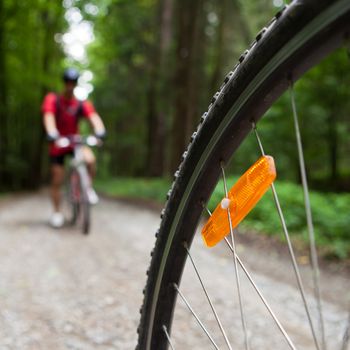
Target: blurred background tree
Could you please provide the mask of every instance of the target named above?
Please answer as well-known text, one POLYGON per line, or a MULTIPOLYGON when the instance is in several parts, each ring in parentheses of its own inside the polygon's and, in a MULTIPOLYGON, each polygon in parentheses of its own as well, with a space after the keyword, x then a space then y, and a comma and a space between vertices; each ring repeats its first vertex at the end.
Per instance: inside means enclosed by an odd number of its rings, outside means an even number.
MULTIPOLYGON (((38 187, 46 177, 46 147, 40 119, 40 106, 43 96, 48 90, 60 90, 60 75, 64 66, 72 64, 93 73, 93 92, 90 96, 104 120, 109 131, 105 146, 99 153, 100 175, 106 178, 118 176, 139 177, 168 177, 174 172, 201 115, 205 111, 212 96, 218 88, 227 72, 232 69, 240 54, 253 39, 255 35, 284 2, 276 0, 224 0, 220 1, 210 0, 74 0, 56 1, 30 0, 23 2, 0 0, 0 185, 2 191, 38 187), (79 15, 82 22, 88 23, 93 29, 95 40, 88 46, 88 60, 75 61, 65 58, 62 37, 69 27, 64 15, 73 8, 79 15)), ((311 183, 314 188, 326 190, 344 190, 350 187, 349 142, 349 107, 348 88, 350 81, 349 59, 346 49, 340 49, 296 84, 297 103, 303 130, 303 136, 311 183), (327 136, 314 144, 315 135, 327 136), (326 162, 321 158, 326 154, 326 162)), ((270 109, 260 128, 265 143, 278 160, 279 173, 291 181, 298 182, 299 176, 293 136, 288 132, 292 126, 290 101, 287 93, 270 109)), ((231 169, 231 173, 238 173, 258 157, 254 140, 247 139, 231 169)))
POLYGON ((49 2, 41 0, 16 1, 6 0, 0 0, 0 185, 1 190, 31 188, 40 185, 42 179, 43 151, 45 145, 40 120, 40 106, 43 95, 49 90, 57 87, 60 71, 60 63, 63 57, 61 50, 55 41, 55 34, 64 30, 65 25, 64 16, 64 9, 60 2, 49 2))

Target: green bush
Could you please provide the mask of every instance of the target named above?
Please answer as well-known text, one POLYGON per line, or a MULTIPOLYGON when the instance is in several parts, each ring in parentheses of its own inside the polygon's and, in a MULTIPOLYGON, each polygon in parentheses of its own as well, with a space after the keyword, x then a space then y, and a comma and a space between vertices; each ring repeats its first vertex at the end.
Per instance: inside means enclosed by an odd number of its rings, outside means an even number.
POLYGON ((107 179, 95 179, 95 186, 98 191, 107 194, 120 197, 136 198, 149 199, 154 200, 161 203, 165 201, 166 194, 170 187, 170 181, 166 179, 154 178, 111 178, 107 179))
MULTIPOLYGON (((350 203, 350 194, 322 193, 310 191, 310 197, 315 233, 316 242, 327 254, 341 258, 346 258, 350 256, 350 237, 348 229, 350 226, 350 217, 349 213, 350 203)), ((276 188, 288 229, 291 235, 299 237, 306 242, 308 238, 303 191, 300 185, 293 184, 293 183, 277 181, 276 188)), ((256 206, 241 223, 242 227, 246 230, 250 229, 270 235, 282 235, 282 230, 281 223, 274 203, 271 191, 268 191, 256 206)), ((216 206, 221 200, 223 196, 223 186, 220 181, 214 192, 209 203, 209 209, 214 210, 216 206)), ((237 178, 229 177, 228 183, 231 187, 235 182, 237 178)))

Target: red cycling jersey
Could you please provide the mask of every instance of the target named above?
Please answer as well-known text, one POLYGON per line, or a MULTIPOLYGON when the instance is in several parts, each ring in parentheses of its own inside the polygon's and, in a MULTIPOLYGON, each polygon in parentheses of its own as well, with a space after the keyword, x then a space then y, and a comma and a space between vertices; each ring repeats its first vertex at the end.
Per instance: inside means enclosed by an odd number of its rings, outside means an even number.
MULTIPOLYGON (((72 135, 78 133, 78 127, 79 117, 86 117, 88 120, 95 111, 93 104, 88 101, 83 101, 81 104, 75 97, 68 99, 62 95, 57 95, 54 93, 48 93, 45 97, 42 106, 42 111, 44 118, 46 113, 50 112, 55 115, 56 125, 61 136, 72 135), (79 115, 78 114, 78 109, 81 108, 79 115), (59 112, 56 110, 59 106, 59 112), (57 102, 57 97, 60 100, 57 102)), ((57 148, 53 142, 49 149, 50 156, 58 156, 71 151, 71 148, 57 148)))

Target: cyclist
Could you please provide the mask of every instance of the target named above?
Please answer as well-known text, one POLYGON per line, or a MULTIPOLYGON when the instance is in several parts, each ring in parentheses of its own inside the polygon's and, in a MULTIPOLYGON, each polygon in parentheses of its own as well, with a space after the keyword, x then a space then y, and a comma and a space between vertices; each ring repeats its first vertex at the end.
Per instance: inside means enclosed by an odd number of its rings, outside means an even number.
MULTIPOLYGON (((64 223, 64 217, 60 210, 61 198, 61 187, 64 180, 64 161, 67 155, 72 155, 72 147, 61 148, 55 143, 61 136, 73 135, 78 133, 78 125, 80 117, 85 117, 90 123, 95 133, 98 138, 103 138, 106 132, 104 125, 100 117, 96 112, 92 103, 86 100, 81 102, 74 97, 74 90, 77 84, 79 76, 79 72, 73 68, 69 68, 65 70, 63 75, 64 87, 62 94, 49 93, 46 95, 42 104, 43 123, 49 142, 50 140, 49 150, 51 173, 51 182, 50 193, 54 211, 50 220, 50 224, 56 228, 62 227, 64 223)), ((95 156, 89 147, 84 147, 84 158, 87 164, 91 178, 93 178, 95 171, 95 156)), ((89 201, 93 204, 97 203, 98 199, 97 195, 91 186, 88 191, 89 201)))

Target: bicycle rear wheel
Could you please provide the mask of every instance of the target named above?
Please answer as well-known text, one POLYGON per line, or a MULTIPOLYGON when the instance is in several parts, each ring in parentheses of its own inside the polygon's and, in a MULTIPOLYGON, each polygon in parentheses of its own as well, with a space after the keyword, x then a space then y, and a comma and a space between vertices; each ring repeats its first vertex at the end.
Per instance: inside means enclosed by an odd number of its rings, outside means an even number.
POLYGON ((287 89, 291 81, 295 81, 309 69, 319 62, 326 55, 341 45, 349 35, 350 25, 350 3, 346 0, 333 1, 307 0, 294 2, 279 12, 266 28, 259 33, 251 47, 240 58, 233 71, 229 73, 220 89, 214 96, 207 112, 202 116, 200 125, 192 137, 191 142, 183 157, 183 161, 175 175, 175 180, 168 195, 168 202, 161 215, 162 219, 150 265, 141 314, 137 349, 167 349, 169 345, 168 335, 171 331, 174 309, 178 293, 174 287, 180 285, 182 275, 188 255, 184 245, 190 247, 203 210, 203 206, 216 186, 221 172, 221 164, 229 161, 250 131, 276 99, 287 89))

